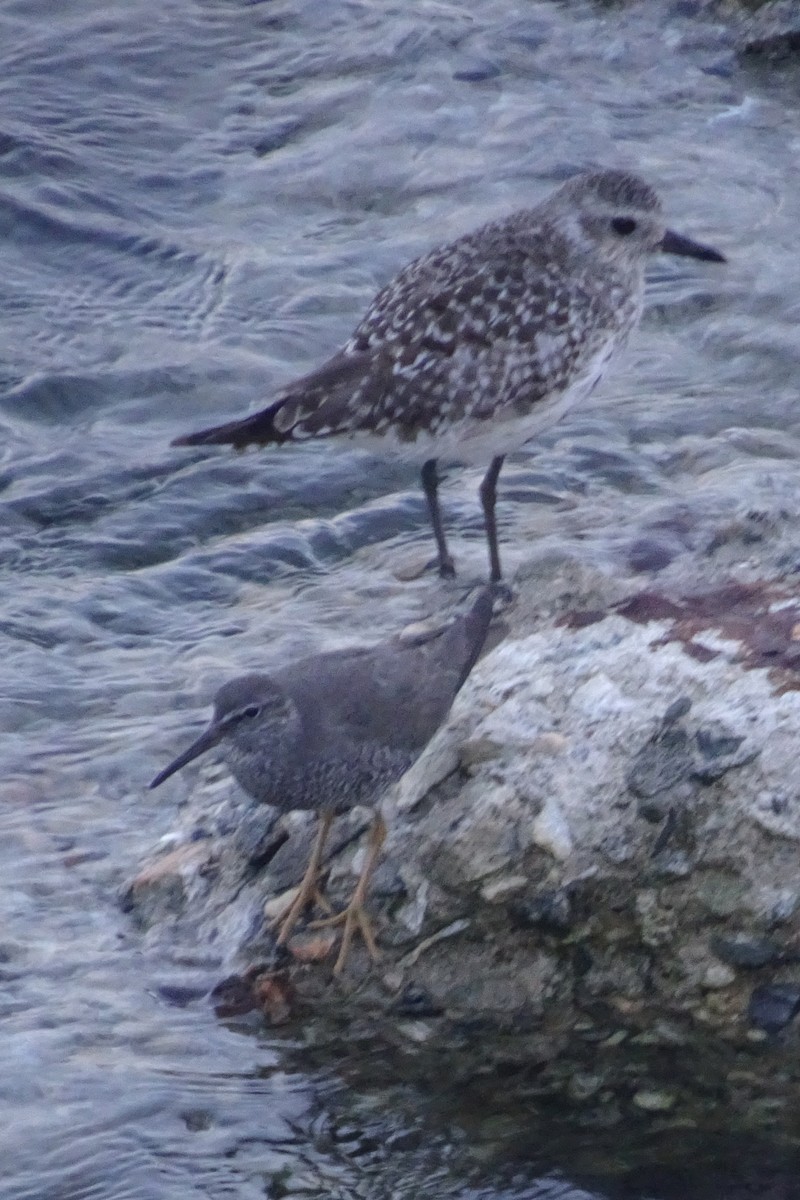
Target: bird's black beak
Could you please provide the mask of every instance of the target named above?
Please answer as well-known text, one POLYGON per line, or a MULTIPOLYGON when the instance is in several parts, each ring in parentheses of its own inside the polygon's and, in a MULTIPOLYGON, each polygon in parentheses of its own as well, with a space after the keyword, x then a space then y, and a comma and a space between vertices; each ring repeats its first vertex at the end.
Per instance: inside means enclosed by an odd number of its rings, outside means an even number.
POLYGON ((212 723, 203 732, 184 752, 177 757, 154 778, 149 785, 150 789, 156 788, 173 774, 218 743, 224 731, 220 724, 212 723))
POLYGON ((716 249, 694 241, 673 231, 668 229, 658 247, 662 252, 682 256, 692 257, 703 261, 723 263, 728 260, 716 249))

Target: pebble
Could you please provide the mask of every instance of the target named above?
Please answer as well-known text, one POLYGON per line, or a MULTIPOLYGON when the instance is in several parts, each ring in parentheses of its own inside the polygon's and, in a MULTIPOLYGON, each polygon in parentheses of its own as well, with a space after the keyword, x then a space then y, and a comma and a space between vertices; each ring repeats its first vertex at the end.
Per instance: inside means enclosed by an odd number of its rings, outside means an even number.
POLYGON ((152 905, 155 913, 162 917, 165 909, 171 912, 185 900, 186 883, 212 857, 208 842, 200 843, 187 843, 147 864, 125 887, 121 900, 124 912, 136 911, 141 919, 146 919, 148 915, 147 908, 152 905))
POLYGON ((693 765, 693 761, 688 733, 683 727, 670 724, 665 728, 661 726, 639 750, 629 768, 626 781, 629 789, 634 795, 643 800, 649 800, 669 790, 689 776, 693 765))
POLYGON ((279 895, 271 897, 264 903, 263 910, 264 917, 269 921, 275 920, 281 917, 287 910, 299 893, 300 889, 299 885, 287 890, 279 895))
POLYGON ((564 753, 569 745, 569 739, 565 736, 556 732, 545 732, 536 736, 531 743, 531 749, 533 753, 555 756, 564 753))
POLYGON ((338 936, 334 929, 315 931, 309 931, 293 935, 287 944, 287 948, 295 960, 304 963, 319 962, 326 958, 332 951, 338 936))
POLYGON ((180 1008, 186 1007, 192 1003, 205 997, 211 989, 208 983, 185 984, 165 982, 157 986, 156 991, 159 997, 163 999, 169 1005, 180 1008))
POLYGON ((395 1002, 395 1008, 400 1016, 408 1018, 428 1018, 440 1016, 443 1011, 442 1006, 436 1002, 426 989, 412 983, 407 985, 395 1002))
POLYGON ((401 582, 411 582, 423 576, 430 566, 430 556, 413 555, 394 564, 392 571, 394 578, 401 582))
POLYGON ((400 966, 406 968, 414 965, 423 953, 442 940, 458 935, 470 927, 472 921, 462 918, 454 921, 431 936, 418 943, 411 951, 400 960, 400 966))
POLYGON ((432 1027, 426 1022, 419 1020, 412 1021, 402 1021, 397 1023, 397 1029, 407 1040, 417 1044, 423 1044, 429 1040, 433 1033, 432 1027))
POLYGON ((503 901, 508 897, 519 892, 527 886, 528 882, 527 876, 518 874, 503 877, 486 882, 481 889, 481 897, 489 903, 495 903, 503 901))
POLYGON ((509 915, 513 923, 520 929, 541 928, 544 932, 563 934, 569 930, 573 924, 572 907, 568 893, 565 889, 548 890, 533 898, 515 901, 509 907, 509 915))
POLYGON ((633 1104, 641 1110, 649 1112, 663 1112, 671 1110, 674 1106, 677 1098, 675 1094, 667 1091, 649 1090, 636 1091, 632 1098, 633 1104))
POLYGON ((696 899, 712 916, 720 918, 729 917, 745 906, 747 898, 747 883, 731 871, 709 870, 697 876, 694 886, 696 899))
POLYGON ((584 1072, 575 1072, 571 1077, 567 1086, 567 1093, 573 1100, 580 1101, 586 1100, 597 1094, 603 1085, 605 1079, 600 1075, 584 1072))
POLYGON ((703 987, 710 990, 723 989, 731 985, 735 981, 736 977, 735 971, 730 967, 722 963, 708 965, 703 977, 702 982, 703 987))
POLYGON ((534 821, 532 827, 532 839, 534 843, 547 851, 560 862, 566 860, 573 851, 573 841, 569 825, 559 804, 554 798, 550 797, 534 821))
POLYGON ((711 937, 710 945, 714 954, 725 963, 735 966, 753 969, 762 967, 781 958, 781 948, 770 939, 741 933, 711 937))
POLYGON ((283 1024, 291 1017, 293 1009, 294 991, 283 973, 277 973, 273 975, 265 975, 256 979, 253 984, 253 997, 268 1024, 273 1025, 283 1024))
POLYGON ((386 991, 392 994, 398 993, 403 985, 404 976, 402 971, 394 969, 389 969, 382 977, 381 982, 386 991))
POLYGON ((777 1033, 788 1025, 800 1011, 800 985, 792 983, 775 983, 756 987, 753 992, 748 1007, 748 1017, 752 1025, 768 1033, 777 1033))

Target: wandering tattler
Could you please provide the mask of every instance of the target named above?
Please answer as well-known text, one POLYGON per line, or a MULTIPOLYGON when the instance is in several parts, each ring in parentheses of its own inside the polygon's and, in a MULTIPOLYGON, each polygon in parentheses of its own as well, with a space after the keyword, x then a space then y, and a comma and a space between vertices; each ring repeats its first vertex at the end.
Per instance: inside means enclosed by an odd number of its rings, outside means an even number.
POLYGON ((540 204, 477 229, 412 261, 376 296, 348 341, 324 365, 284 387, 266 408, 247 417, 175 439, 174 445, 279 444, 340 435, 377 450, 388 446, 421 464, 421 478, 437 547, 440 575, 454 575, 439 508, 437 459, 490 464, 480 488, 493 583, 502 577, 495 519, 496 486, 505 455, 553 423, 594 388, 642 316, 645 262, 657 250, 716 263, 726 261, 719 252, 666 229, 657 193, 637 176, 618 170, 599 170, 573 177, 540 204))
POLYGON ((334 972, 342 972, 356 926, 360 929, 370 955, 377 958, 377 947, 364 906, 369 881, 387 831, 377 806, 388 787, 402 777, 440 727, 481 652, 492 615, 492 589, 484 587, 469 608, 448 626, 411 639, 396 637, 380 644, 314 655, 268 674, 248 674, 226 683, 216 694, 212 721, 195 742, 152 780, 152 789, 204 752, 219 744, 224 760, 241 786, 257 800, 285 811, 297 809, 316 810, 320 816, 317 835, 297 896, 277 919, 279 944, 285 943, 303 910, 318 894, 318 879, 326 840, 334 816, 360 805, 376 808, 363 868, 351 898, 343 912, 323 923, 344 923, 342 942, 334 972))

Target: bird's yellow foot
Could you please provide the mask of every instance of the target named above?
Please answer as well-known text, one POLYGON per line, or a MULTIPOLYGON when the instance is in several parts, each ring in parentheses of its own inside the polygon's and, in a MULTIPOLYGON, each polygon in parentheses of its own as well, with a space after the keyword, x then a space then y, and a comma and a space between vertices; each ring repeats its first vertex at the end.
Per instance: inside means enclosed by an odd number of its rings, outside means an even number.
POLYGON ((350 901, 344 910, 328 918, 312 923, 312 928, 332 927, 340 924, 344 925, 342 941, 333 971, 337 976, 342 973, 348 957, 353 936, 358 927, 371 958, 375 961, 381 956, 364 905, 370 880, 386 836, 386 827, 380 814, 377 814, 370 830, 365 861, 350 901))
POLYGON ((337 976, 341 974, 348 958, 353 937, 357 929, 359 930, 371 959, 376 962, 381 956, 372 928, 372 924, 363 904, 355 895, 344 910, 331 916, 311 923, 309 927, 313 929, 329 928, 339 925, 344 925, 341 945, 333 970, 337 976))

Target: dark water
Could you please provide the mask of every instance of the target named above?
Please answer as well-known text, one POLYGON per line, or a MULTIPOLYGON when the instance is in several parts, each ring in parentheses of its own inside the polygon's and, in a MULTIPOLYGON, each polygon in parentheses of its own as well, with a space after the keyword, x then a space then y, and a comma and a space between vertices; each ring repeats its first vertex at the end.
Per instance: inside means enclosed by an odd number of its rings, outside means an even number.
MULTIPOLYGON (((717 504, 763 471, 790 488, 800 450, 798 406, 797 75, 741 67, 726 48, 721 28, 691 15, 692 5, 512 2, 323 3, 299 0, 7 1, 0 6, 0 551, 3 684, 0 694, 0 1066, 0 1194, 15 1198, 343 1196, 578 1197, 569 1146, 548 1156, 505 1115, 462 1113, 408 1087, 347 1085, 333 1062, 310 1062, 295 1043, 216 1023, 200 996, 222 967, 217 947, 148 947, 117 909, 118 887, 175 821, 174 799, 144 791, 220 680, 242 668, 358 633, 393 629, 438 601, 434 582, 398 583, 391 568, 399 557, 427 552, 428 535, 413 468, 326 446, 242 457, 169 449, 175 434, 239 413, 335 347, 391 271, 433 243, 541 196, 571 169, 593 162, 635 166, 661 188, 673 225, 720 245, 732 259, 725 272, 666 262, 653 269, 648 316, 624 367, 588 407, 508 471, 502 515, 509 564, 525 538, 579 539, 589 553, 614 556, 619 523, 666 503, 717 504), (575 496, 572 517, 553 516, 552 497, 575 496)), ((467 570, 485 571, 473 473, 456 472, 445 489, 455 552, 467 570)), ((629 1180, 630 1195, 719 1194, 730 1187, 725 1149, 709 1149, 707 1174, 629 1180)), ((593 1191, 617 1188, 626 1164, 605 1146, 585 1162, 593 1191)), ((762 1180, 785 1179, 764 1149, 762 1180)))

